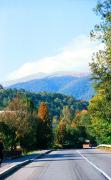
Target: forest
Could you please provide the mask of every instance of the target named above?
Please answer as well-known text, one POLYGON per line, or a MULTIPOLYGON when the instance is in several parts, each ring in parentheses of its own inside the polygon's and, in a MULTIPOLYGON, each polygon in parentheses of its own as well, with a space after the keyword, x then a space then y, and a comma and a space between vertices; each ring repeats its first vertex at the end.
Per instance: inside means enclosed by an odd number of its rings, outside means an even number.
MULTIPOLYGON (((59 128, 65 127, 67 122, 67 126, 66 130, 72 123, 73 125, 73 120, 77 114, 78 112, 78 115, 80 111, 87 112, 88 102, 84 101, 78 101, 76 100, 72 97, 56 93, 55 94, 47 93, 38 93, 40 94, 27 92, 23 90, 14 90, 10 89, 4 90, 6 89, 1 88, 0 93, 0 103, 1 101, 0 107, 1 111, 0 116, 0 130, 2 138, 3 138, 7 148, 11 149, 15 148, 19 144, 24 148, 33 148, 44 148, 44 146, 48 147, 49 146, 46 142, 47 136, 50 137, 50 141, 48 138, 48 143, 50 142, 52 147, 52 145, 56 147, 55 142, 57 139, 59 133, 59 128), (45 131, 47 131, 46 135, 45 135, 45 131), (41 142, 42 138, 46 138, 42 140, 41 142), (43 133, 44 135, 45 137, 43 137, 43 133)), ((59 140, 61 145, 68 144, 64 140, 66 137, 59 137, 58 143, 59 145, 59 140), (61 144, 61 141, 65 142, 61 144), (63 138, 63 140, 61 140, 61 138, 63 138)))

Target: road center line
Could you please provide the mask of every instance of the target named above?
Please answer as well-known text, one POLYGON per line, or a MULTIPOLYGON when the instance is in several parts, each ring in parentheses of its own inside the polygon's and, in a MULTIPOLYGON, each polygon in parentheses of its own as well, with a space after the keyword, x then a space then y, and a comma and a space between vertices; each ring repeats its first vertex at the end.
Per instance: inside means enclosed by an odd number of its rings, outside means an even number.
POLYGON ((85 157, 84 155, 79 152, 81 151, 77 151, 80 155, 82 157, 91 165, 101 173, 107 180, 111 180, 111 177, 104 172, 104 171, 99 168, 85 157))

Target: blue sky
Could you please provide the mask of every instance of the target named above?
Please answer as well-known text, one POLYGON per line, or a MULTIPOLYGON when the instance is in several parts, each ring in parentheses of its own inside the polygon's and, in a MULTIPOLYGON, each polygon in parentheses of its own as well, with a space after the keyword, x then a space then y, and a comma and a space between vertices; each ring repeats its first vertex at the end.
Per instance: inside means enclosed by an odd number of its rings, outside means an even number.
MULTIPOLYGON (((0 82, 8 80, 12 80, 14 78, 21 78, 21 77, 37 71, 38 74, 39 69, 32 70, 25 74, 22 73, 20 76, 16 74, 22 71, 18 71, 21 69, 25 72, 24 66, 30 68, 31 63, 39 67, 37 63, 41 60, 47 62, 51 63, 51 58, 57 58, 62 56, 58 56, 64 52, 67 47, 71 47, 75 48, 76 44, 81 41, 81 35, 83 42, 86 42, 90 31, 99 20, 92 10, 96 6, 97 0, 36 0, 21 0, 17 1, 13 0, 1 0, 0 3, 0 82), (50 57, 50 61, 47 61, 48 57, 50 57), (74 42, 79 39, 79 42, 74 42)), ((79 71, 84 71, 80 67, 79 71)), ((62 62, 61 59, 58 60, 62 62)), ((70 70, 70 65, 68 70, 70 70)), ((40 73, 42 70, 40 68, 40 73)), ((87 46, 89 45, 87 42, 87 46)))

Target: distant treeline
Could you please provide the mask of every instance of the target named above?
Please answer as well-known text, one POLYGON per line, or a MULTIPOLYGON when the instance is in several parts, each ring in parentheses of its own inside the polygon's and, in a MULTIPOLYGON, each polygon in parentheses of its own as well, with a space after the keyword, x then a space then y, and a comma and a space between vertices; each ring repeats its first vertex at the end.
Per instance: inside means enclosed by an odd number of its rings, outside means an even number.
POLYGON ((48 93, 44 92, 40 93, 33 93, 23 90, 10 89, 4 90, 6 89, 1 89, 0 92, 0 110, 2 110, 8 106, 11 100, 17 96, 17 94, 24 96, 32 101, 35 109, 37 109, 39 106, 41 101, 44 101, 47 105, 49 109, 51 118, 53 118, 55 115, 59 119, 61 111, 62 110, 64 106, 70 106, 72 110, 76 111, 79 110, 87 109, 88 103, 87 101, 80 101, 75 99, 74 97, 70 96, 63 95, 59 93, 48 93))

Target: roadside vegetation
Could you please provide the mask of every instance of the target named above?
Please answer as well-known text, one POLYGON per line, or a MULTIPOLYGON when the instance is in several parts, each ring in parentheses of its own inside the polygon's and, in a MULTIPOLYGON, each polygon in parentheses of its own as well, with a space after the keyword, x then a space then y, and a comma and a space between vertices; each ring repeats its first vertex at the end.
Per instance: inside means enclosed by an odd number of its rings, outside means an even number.
MULTIPOLYGON (((76 115, 76 113, 85 109, 87 111, 88 102, 84 101, 77 101, 72 97, 66 96, 59 94, 49 94, 45 93, 37 94, 30 93, 22 90, 20 91, 14 90, 8 89, 10 90, 6 90, 2 88, 0 91, 0 97, 2 100, 1 106, 0 121, 0 135, 2 138, 4 142, 6 150, 7 149, 12 149, 10 150, 16 149, 17 145, 19 148, 19 145, 25 150, 43 149, 55 146, 56 141, 59 145, 58 134, 57 136, 55 135, 59 133, 59 127, 62 121, 66 124, 68 120, 68 129, 72 123, 73 120, 76 115)), ((69 129, 68 132, 69 134, 69 129)))
POLYGON ((111 0, 106 0, 99 3, 98 3, 96 8, 95 10, 96 14, 100 16, 101 20, 100 24, 95 26, 95 30, 91 32, 91 36, 92 38, 97 40, 102 44, 104 45, 104 50, 101 50, 94 55, 93 58, 91 65, 90 63, 92 74, 92 78, 94 79, 95 83, 94 85, 96 90, 96 96, 94 96, 91 100, 89 104, 89 111, 91 122, 91 133, 95 138, 97 143, 100 144, 111 144, 111 0))
POLYGON ((91 38, 98 41, 104 45, 104 49, 100 51, 93 55, 92 63, 90 65, 92 73, 92 78, 94 82, 94 87, 97 94, 91 99, 89 103, 85 101, 76 101, 74 98, 59 94, 42 93, 38 94, 30 93, 23 90, 19 91, 15 90, 4 90, 2 86, 0 93, 0 109, 4 111, 0 113, 0 135, 4 142, 6 149, 14 150, 18 146, 28 151, 36 149, 57 148, 81 148, 85 140, 90 139, 93 145, 102 144, 111 144, 111 0, 108 0, 98 3, 95 12, 100 16, 101 20, 100 25, 96 25, 93 32, 91 30, 91 38))

